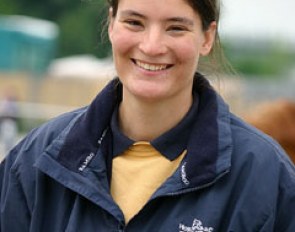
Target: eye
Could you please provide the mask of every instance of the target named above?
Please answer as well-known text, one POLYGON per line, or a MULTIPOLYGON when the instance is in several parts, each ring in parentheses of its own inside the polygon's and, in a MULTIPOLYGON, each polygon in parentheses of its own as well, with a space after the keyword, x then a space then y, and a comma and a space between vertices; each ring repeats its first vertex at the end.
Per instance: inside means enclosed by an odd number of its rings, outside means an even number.
POLYGON ((131 20, 125 20, 124 22, 128 25, 132 27, 138 27, 142 26, 142 23, 138 20, 133 20, 129 19, 131 20))
POLYGON ((170 26, 168 29, 168 31, 177 32, 181 32, 188 31, 188 29, 186 27, 177 25, 172 25, 174 26, 170 26))

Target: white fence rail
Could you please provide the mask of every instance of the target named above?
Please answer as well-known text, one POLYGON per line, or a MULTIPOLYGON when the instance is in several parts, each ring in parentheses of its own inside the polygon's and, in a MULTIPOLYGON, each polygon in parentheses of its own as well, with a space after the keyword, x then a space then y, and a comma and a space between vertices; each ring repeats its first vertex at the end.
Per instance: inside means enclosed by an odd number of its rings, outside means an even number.
MULTIPOLYGON (((36 126, 42 122, 46 121, 63 113, 68 112, 76 108, 74 107, 55 105, 44 104, 28 102, 12 102, 14 110, 10 112, 0 112, 0 161, 8 151, 8 150, 23 137, 19 130, 17 120, 20 120, 22 125, 23 133, 26 133, 26 131, 36 126)), ((0 101, 0 106, 3 105, 5 101, 0 101)))

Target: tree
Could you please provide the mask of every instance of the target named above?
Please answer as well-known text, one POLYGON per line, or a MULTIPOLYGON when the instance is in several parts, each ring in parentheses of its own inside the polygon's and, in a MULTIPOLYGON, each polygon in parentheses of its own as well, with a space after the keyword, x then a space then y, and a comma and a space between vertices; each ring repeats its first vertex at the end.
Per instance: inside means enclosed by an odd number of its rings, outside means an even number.
POLYGON ((0 6, 1 14, 14 14, 25 15, 52 21, 57 23, 60 29, 59 46, 58 56, 60 57, 77 54, 92 54, 98 57, 102 58, 109 55, 111 46, 107 39, 107 36, 103 35, 102 32, 106 22, 107 14, 106 0, 41 0, 1 0, 0 6))

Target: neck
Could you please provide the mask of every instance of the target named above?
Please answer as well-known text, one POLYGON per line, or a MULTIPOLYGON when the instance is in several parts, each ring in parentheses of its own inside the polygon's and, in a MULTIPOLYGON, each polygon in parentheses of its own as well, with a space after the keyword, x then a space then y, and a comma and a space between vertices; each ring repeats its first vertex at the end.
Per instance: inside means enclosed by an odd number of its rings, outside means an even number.
POLYGON ((119 109, 119 124, 123 133, 128 137, 136 141, 150 141, 158 137, 178 124, 182 120, 189 110, 192 104, 193 100, 192 94, 190 93, 180 98, 166 100, 165 102, 157 101, 159 102, 144 102, 137 99, 131 98, 123 98, 122 102, 119 109))

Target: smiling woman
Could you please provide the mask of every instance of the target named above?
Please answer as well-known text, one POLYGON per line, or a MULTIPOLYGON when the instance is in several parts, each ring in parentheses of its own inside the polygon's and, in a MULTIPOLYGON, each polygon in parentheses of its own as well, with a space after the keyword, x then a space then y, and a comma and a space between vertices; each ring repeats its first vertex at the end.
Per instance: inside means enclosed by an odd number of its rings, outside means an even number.
POLYGON ((293 232, 295 228, 295 167, 275 141, 251 127, 231 113, 227 105, 199 71, 199 59, 211 54, 218 41, 219 0, 110 0, 108 32, 113 51, 113 58, 118 76, 103 89, 89 106, 61 116, 32 131, 26 138, 13 149, 0 166, 1 194, 1 231, 32 231, 86 231, 172 232, 197 231, 242 231, 293 232))
POLYGON ((123 98, 120 108, 120 118, 123 131, 130 137, 136 140, 141 139, 150 140, 155 138, 174 125, 187 113, 192 103, 192 96, 191 92, 193 84, 193 78, 198 65, 199 56, 208 54, 213 46, 216 29, 216 22, 212 21, 204 30, 201 18, 189 4, 183 1, 174 0, 167 5, 167 1, 151 1, 121 0, 116 8, 116 13, 111 7, 110 16, 109 35, 113 49, 113 55, 119 78, 123 85, 123 98), (141 130, 146 132, 138 137, 138 130, 130 131, 136 127, 127 128, 130 122, 139 122, 141 130), (179 109, 177 113, 171 114, 174 109, 175 105, 179 105, 179 109), (162 125, 156 125, 153 129, 152 125, 158 120, 162 125), (151 105, 155 114, 151 115, 151 105), (146 116, 145 120, 141 119, 146 116), (148 124, 149 130, 146 129, 148 124), (124 122, 121 120, 129 120, 124 122), (131 109, 135 107, 138 109, 131 109))

